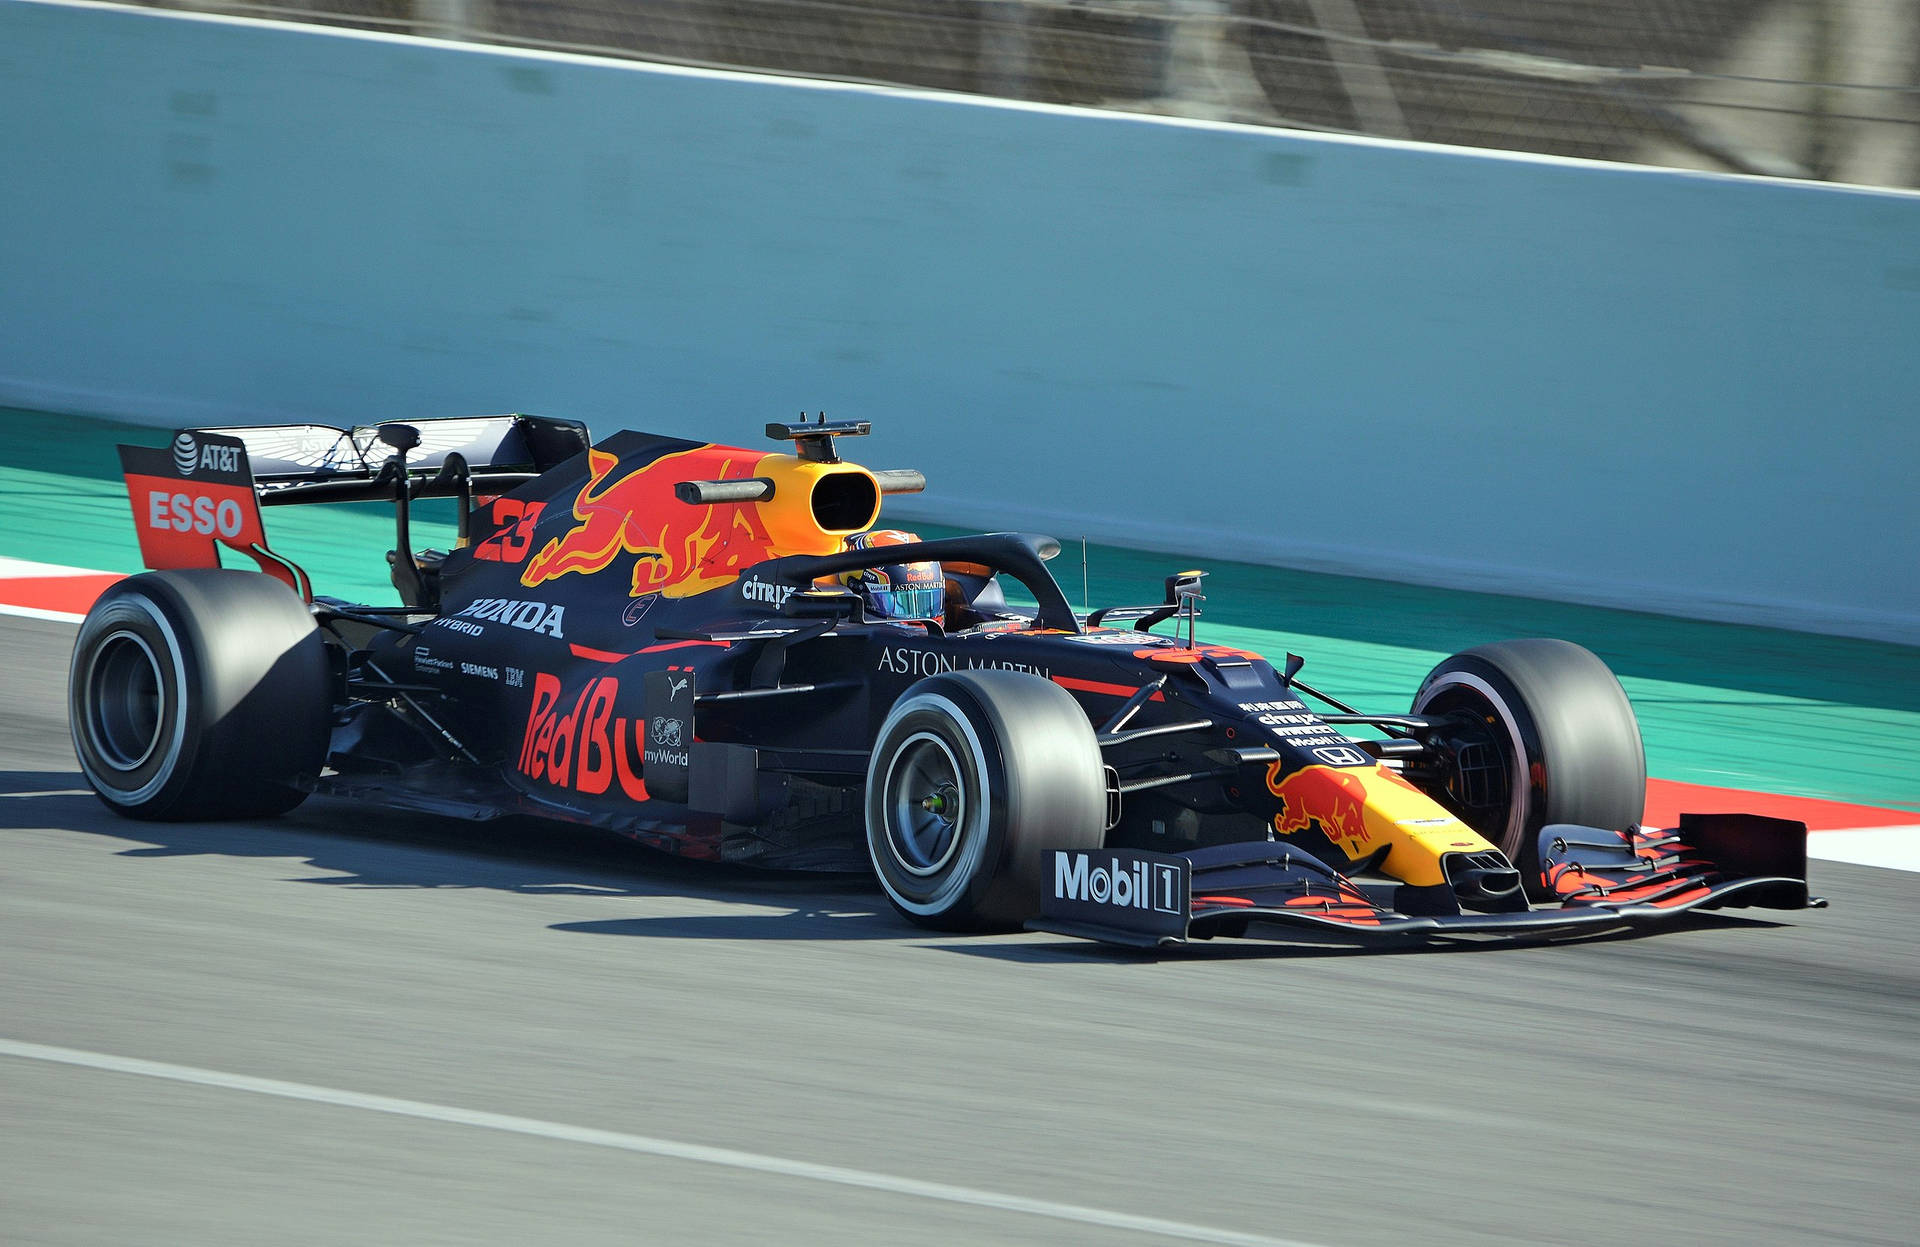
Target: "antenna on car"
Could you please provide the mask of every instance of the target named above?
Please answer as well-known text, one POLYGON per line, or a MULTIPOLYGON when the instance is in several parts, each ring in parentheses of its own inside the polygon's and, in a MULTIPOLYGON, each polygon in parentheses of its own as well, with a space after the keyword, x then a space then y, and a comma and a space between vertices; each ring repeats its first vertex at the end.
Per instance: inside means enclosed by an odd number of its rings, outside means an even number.
POLYGON ((1090 610, 1090 594, 1088 568, 1088 553, 1087 538, 1083 534, 1082 539, 1083 602, 1083 609, 1090 610))
POLYGON ((795 442, 797 457, 811 462, 828 463, 842 462, 834 446, 834 439, 843 436, 864 436, 871 432, 870 421, 826 421, 824 410, 819 412, 816 419, 810 422, 803 410, 797 424, 770 422, 765 427, 766 436, 775 440, 791 440, 795 442))
POLYGON ((1207 572, 1200 570, 1188 570, 1165 577, 1166 603, 1178 608, 1175 618, 1176 640, 1180 619, 1185 618, 1188 632, 1187 645, 1189 649, 1195 648, 1195 622, 1200 613, 1199 604, 1206 599, 1201 591, 1207 572))

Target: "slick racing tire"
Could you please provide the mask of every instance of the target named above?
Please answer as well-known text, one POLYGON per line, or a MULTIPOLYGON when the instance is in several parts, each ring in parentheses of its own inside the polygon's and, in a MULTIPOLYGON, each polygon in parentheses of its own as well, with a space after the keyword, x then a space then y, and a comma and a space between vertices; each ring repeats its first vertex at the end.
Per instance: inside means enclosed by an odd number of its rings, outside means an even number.
POLYGON ((144 573, 118 582, 102 594, 81 625, 71 663, 68 700, 72 741, 83 771, 101 801, 120 814, 138 819, 177 820, 267 816, 288 811, 305 798, 299 782, 317 775, 325 759, 331 718, 331 678, 324 640, 306 606, 284 585, 259 573, 217 568, 144 573))
POLYGON ((1457 716, 1458 729, 1448 732, 1457 761, 1445 795, 1461 818, 1497 846, 1519 868, 1531 894, 1541 894, 1536 839, 1543 825, 1564 823, 1615 830, 1639 823, 1645 812, 1646 776, 1643 745, 1635 714, 1617 678, 1598 657, 1575 643, 1550 639, 1523 639, 1478 646, 1443 661, 1426 677, 1413 700, 1412 713, 1432 717, 1457 716))
POLYGON ((918 682, 897 702, 879 732, 868 770, 865 808, 869 853, 883 890, 894 907, 915 924, 946 930, 1013 929, 1037 914, 1050 851, 1099 848, 1104 838, 1106 802, 1103 762, 1091 725, 1071 695, 1049 680, 1020 671, 987 670, 941 674, 918 682))

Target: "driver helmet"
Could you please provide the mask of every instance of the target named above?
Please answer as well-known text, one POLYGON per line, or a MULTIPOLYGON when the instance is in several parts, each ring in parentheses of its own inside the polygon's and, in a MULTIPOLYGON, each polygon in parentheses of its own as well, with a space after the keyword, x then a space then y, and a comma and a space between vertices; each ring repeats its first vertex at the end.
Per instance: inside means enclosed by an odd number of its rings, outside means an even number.
MULTIPOLYGON (((940 562, 926 561, 894 563, 847 573, 841 579, 848 588, 862 597, 868 618, 898 620, 937 620, 943 616, 945 600, 945 579, 940 562)), ((917 543, 921 538, 916 534, 900 530, 875 530, 848 538, 847 549, 854 550, 917 543)))

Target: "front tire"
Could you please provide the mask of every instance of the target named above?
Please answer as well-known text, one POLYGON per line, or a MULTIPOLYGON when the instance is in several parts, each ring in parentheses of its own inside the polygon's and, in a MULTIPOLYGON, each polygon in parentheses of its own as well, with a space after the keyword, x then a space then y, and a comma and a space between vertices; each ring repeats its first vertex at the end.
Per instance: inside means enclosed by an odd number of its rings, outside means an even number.
POLYGON ((96 602, 81 625, 70 668, 69 715, 73 746, 87 780, 107 807, 133 819, 172 820, 266 816, 289 811, 307 795, 299 783, 318 774, 324 761, 330 728, 331 680, 324 640, 304 603, 285 586, 258 573, 219 569, 193 569, 140 574, 116 583, 96 602))
POLYGON ((941 674, 918 682, 896 704, 880 730, 869 764, 866 794, 867 835, 871 861, 891 905, 915 924, 946 930, 1010 929, 1036 915, 1049 851, 1099 848, 1104 838, 1106 802, 1103 762, 1091 725, 1071 695, 1047 679, 1021 672, 989 670, 941 674))
POLYGON ((1413 701, 1413 714, 1437 717, 1456 716, 1459 729, 1448 734, 1458 763, 1444 798, 1467 823, 1503 850, 1536 895, 1540 888, 1536 841, 1541 827, 1559 822, 1614 830, 1637 824, 1645 814, 1646 776, 1643 744, 1635 715, 1619 681, 1596 655, 1565 640, 1523 639, 1473 647, 1438 664, 1424 680, 1413 701))

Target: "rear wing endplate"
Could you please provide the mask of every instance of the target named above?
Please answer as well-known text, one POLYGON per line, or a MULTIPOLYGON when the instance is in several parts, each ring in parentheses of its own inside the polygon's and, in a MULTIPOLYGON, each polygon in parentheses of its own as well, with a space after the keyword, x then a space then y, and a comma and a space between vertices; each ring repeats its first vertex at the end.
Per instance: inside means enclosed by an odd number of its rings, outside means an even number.
POLYGON ((309 602, 312 588, 303 569, 267 549, 257 494, 244 443, 237 437, 183 429, 166 448, 120 445, 118 449, 144 566, 152 569, 219 568, 221 545, 253 558, 263 572, 282 581, 309 602))

